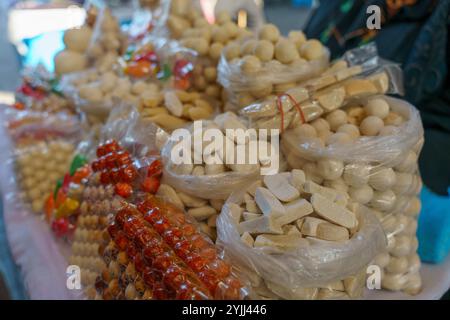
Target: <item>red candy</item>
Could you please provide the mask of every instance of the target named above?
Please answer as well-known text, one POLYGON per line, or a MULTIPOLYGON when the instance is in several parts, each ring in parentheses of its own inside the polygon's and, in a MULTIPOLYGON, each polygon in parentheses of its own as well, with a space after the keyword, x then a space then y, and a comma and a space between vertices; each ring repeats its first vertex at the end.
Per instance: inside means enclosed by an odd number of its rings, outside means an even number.
MULTIPOLYGON (((148 199, 138 204, 138 210, 143 213, 145 221, 152 225, 159 234, 162 235, 166 243, 170 245, 178 256, 193 270, 210 291, 216 298, 239 299, 242 285, 238 279, 231 276, 231 266, 219 258, 215 248, 202 234, 198 233, 196 227, 180 217, 181 211, 172 205, 166 204, 154 197, 149 197, 148 199), (154 218, 161 216, 163 217, 158 220, 154 218), (219 286, 220 283, 224 284, 219 286)), ((184 287, 178 290, 177 297, 195 297, 203 300, 202 294, 195 294, 184 287)))
POLYGON ((138 173, 134 166, 130 165, 124 165, 119 171, 119 176, 121 181, 130 183, 137 178, 138 173))
POLYGON ((141 188, 142 186, 142 190, 149 193, 154 194, 158 191, 160 185, 160 181, 158 178, 154 177, 146 177, 142 183, 141 188))
POLYGON ((115 193, 120 196, 124 198, 126 198, 130 197, 133 193, 133 189, 131 185, 127 183, 124 183, 120 182, 115 185, 115 193))
POLYGON ((121 166, 133 164, 130 156, 128 152, 124 151, 120 151, 116 153, 116 162, 117 166, 121 167, 121 166))
POLYGON ((66 218, 61 218, 54 220, 52 223, 52 229, 56 235, 57 237, 61 237, 67 234, 69 230, 69 220, 66 218))
POLYGON ((107 170, 100 172, 100 182, 103 184, 109 184, 111 181, 110 175, 109 171, 105 171, 107 170))
POLYGON ((160 160, 156 160, 152 162, 148 168, 147 172, 147 176, 150 177, 157 177, 159 178, 162 174, 163 166, 161 161, 160 160))
POLYGON ((112 140, 110 140, 103 144, 98 147, 96 153, 97 157, 101 157, 106 155, 114 151, 116 151, 120 150, 120 147, 116 141, 112 140))

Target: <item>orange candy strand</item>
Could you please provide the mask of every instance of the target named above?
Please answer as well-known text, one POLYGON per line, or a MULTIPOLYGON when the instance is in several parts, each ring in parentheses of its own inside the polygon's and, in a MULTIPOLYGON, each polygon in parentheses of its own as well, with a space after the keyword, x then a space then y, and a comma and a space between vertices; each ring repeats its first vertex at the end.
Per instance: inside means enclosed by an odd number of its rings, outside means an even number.
POLYGON ((64 192, 62 188, 60 188, 57 193, 57 195, 55 201, 55 208, 59 208, 64 202, 66 200, 67 196, 64 192))
POLYGON ((45 202, 44 210, 46 218, 47 222, 51 221, 52 216, 55 208, 55 202, 54 198, 52 194, 50 194, 47 198, 45 202))

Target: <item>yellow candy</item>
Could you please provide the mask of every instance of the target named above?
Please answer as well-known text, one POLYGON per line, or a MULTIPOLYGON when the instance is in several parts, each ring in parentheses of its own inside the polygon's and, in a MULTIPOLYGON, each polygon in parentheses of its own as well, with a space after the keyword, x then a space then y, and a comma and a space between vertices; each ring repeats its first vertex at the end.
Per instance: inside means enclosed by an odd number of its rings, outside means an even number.
POLYGON ((66 217, 72 214, 77 210, 79 206, 79 202, 76 200, 69 198, 67 198, 63 203, 56 211, 56 218, 66 217))

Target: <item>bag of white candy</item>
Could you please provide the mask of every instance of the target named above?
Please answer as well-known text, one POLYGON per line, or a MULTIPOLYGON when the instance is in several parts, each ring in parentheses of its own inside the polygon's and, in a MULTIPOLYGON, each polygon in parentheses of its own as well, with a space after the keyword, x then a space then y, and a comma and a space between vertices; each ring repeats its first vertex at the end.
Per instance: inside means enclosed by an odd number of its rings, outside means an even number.
POLYGON ((271 96, 264 100, 248 105, 240 111, 242 115, 249 118, 254 128, 278 128, 282 131, 313 120, 342 106, 351 100, 377 94, 403 94, 401 71, 398 65, 382 60, 378 57, 376 48, 373 44, 348 51, 341 60, 336 61, 329 69, 316 78, 311 79, 276 96, 271 96))
POLYGON ((386 245, 386 240, 381 226, 376 217, 363 207, 348 203, 348 195, 344 192, 337 192, 332 189, 319 186, 307 178, 302 170, 294 170, 273 175, 267 175, 242 190, 237 190, 228 198, 217 221, 218 243, 224 247, 225 252, 251 281, 254 291, 265 299, 339 299, 358 298, 362 296, 365 283, 366 267, 386 245))
POLYGON ((253 129, 249 129, 245 123, 233 113, 228 112, 217 116, 213 121, 196 121, 189 129, 183 129, 175 131, 163 147, 161 153, 164 164, 163 181, 176 189, 190 195, 197 196, 207 199, 225 199, 235 190, 244 184, 257 178, 262 170, 276 172, 286 165, 283 158, 278 159, 278 134, 262 137, 253 129))
POLYGON ((423 129, 419 113, 413 106, 402 100, 383 96, 373 96, 359 101, 355 101, 342 109, 333 111, 324 118, 320 118, 309 124, 304 124, 285 132, 282 137, 281 147, 291 168, 302 169, 311 180, 320 185, 347 192, 352 200, 371 209, 379 218, 389 239, 388 252, 378 257, 376 262, 384 271, 382 287, 392 290, 401 290, 413 294, 419 293, 421 286, 421 282, 419 273, 420 261, 416 252, 418 244, 415 234, 417 226, 417 217, 420 211, 420 201, 418 197, 422 184, 418 169, 418 158, 423 142, 423 129))
POLYGON ((226 45, 222 53, 218 68, 218 80, 226 89, 234 108, 239 109, 255 101, 273 94, 284 92, 288 89, 294 87, 300 82, 317 76, 328 67, 329 59, 329 51, 316 39, 307 40, 302 31, 291 31, 287 38, 281 36, 277 27, 271 23, 263 26, 257 35, 236 40, 226 45))

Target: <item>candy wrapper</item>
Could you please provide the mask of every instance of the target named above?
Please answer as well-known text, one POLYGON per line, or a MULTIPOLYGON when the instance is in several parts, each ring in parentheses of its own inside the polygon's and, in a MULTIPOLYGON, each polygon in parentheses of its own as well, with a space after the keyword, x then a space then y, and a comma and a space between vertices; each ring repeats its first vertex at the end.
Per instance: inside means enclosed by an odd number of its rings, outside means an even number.
POLYGON ((317 184, 325 187, 348 192, 351 200, 370 209, 379 218, 388 237, 387 252, 377 257, 375 264, 384 269, 381 285, 390 290, 401 290, 416 295, 421 289, 420 268, 420 260, 416 252, 418 244, 416 236, 417 218, 420 211, 420 201, 418 196, 423 185, 418 170, 418 159, 423 143, 423 130, 419 112, 411 105, 401 100, 383 96, 374 96, 356 101, 340 110, 333 111, 325 118, 319 118, 310 124, 305 124, 285 132, 282 137, 281 148, 286 157, 290 167, 303 170, 307 176, 317 184))
POLYGON ((22 84, 16 91, 14 108, 18 110, 27 110, 52 113, 65 112, 72 114, 74 113, 75 109, 71 101, 65 98, 59 87, 59 78, 51 74, 41 66, 34 69, 25 69, 22 75, 22 84))
POLYGON ((217 221, 218 245, 223 246, 225 253, 242 271, 251 281, 253 290, 263 299, 339 299, 360 298, 364 290, 366 267, 386 245, 384 232, 376 217, 363 207, 347 205, 348 195, 344 192, 336 192, 331 189, 320 187, 307 178, 301 169, 266 176, 240 190, 236 190, 227 200, 217 221))
POLYGON ((241 110, 241 114, 250 119, 253 126, 257 128, 277 128, 283 131, 288 128, 292 128, 303 123, 311 121, 343 106, 353 99, 361 98, 377 94, 403 94, 401 70, 398 65, 382 60, 378 57, 375 45, 371 45, 351 50, 344 55, 343 59, 337 61, 325 72, 318 77, 304 82, 275 96, 270 97, 264 100, 250 104, 241 110))
POLYGON ((185 90, 190 87, 190 80, 198 54, 192 50, 181 46, 179 42, 149 35, 145 37, 138 45, 130 45, 125 54, 119 61, 125 74, 135 79, 147 79, 160 80, 164 83, 170 80, 169 86, 173 88, 185 90))

